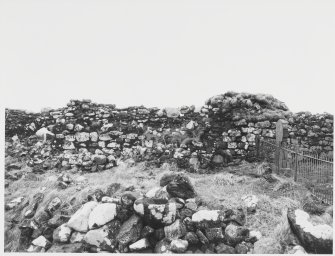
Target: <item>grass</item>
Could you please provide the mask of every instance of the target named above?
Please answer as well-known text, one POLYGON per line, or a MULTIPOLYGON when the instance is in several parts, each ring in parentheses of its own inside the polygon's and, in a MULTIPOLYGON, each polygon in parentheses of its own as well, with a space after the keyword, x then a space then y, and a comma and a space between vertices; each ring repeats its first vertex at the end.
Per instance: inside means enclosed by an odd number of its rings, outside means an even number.
MULTIPOLYGON (((221 169, 217 173, 207 174, 187 173, 193 183, 198 196, 204 206, 210 209, 243 208, 247 212, 241 197, 250 194, 256 195, 259 200, 256 214, 246 214, 246 226, 252 230, 258 230, 266 237, 270 236, 282 241, 283 245, 287 244, 287 226, 283 225, 286 219, 285 210, 290 207, 299 207, 303 198, 306 194, 306 190, 291 182, 278 176, 276 185, 270 184, 265 180, 254 175, 257 171, 257 165, 243 162, 241 166, 229 167, 221 169), (292 185, 285 185, 286 189, 284 193, 280 186, 287 183, 292 185)), ((81 206, 83 201, 96 189, 102 189, 104 192, 111 183, 120 183, 123 189, 130 186, 143 193, 159 185, 160 178, 165 174, 180 171, 174 166, 166 164, 160 168, 147 168, 144 163, 133 166, 122 162, 118 167, 96 173, 83 173, 67 171, 74 180, 74 184, 65 189, 57 189, 57 178, 61 173, 53 171, 39 175, 37 179, 33 175, 28 179, 23 177, 11 183, 5 191, 5 202, 8 202, 20 196, 24 195, 30 202, 34 195, 39 192, 45 186, 44 199, 38 208, 41 212, 51 199, 57 196, 63 201, 62 209, 70 216, 81 206), (83 184, 75 182, 81 175, 87 181, 83 184)), ((17 251, 20 232, 17 226, 10 223, 12 219, 22 219, 25 212, 25 207, 21 209, 14 209, 5 213, 5 251, 17 251)))

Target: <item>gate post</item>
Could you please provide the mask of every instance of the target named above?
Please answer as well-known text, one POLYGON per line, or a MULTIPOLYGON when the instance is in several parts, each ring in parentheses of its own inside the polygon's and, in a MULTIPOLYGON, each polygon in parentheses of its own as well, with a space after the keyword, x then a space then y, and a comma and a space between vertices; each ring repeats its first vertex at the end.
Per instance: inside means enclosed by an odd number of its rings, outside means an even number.
POLYGON ((259 135, 256 135, 256 141, 255 139, 256 145, 256 156, 257 160, 261 160, 259 159, 260 157, 259 152, 260 154, 259 150, 260 152, 260 139, 259 135))
POLYGON ((281 147, 283 139, 287 138, 288 136, 288 131, 287 126, 288 122, 285 120, 279 119, 276 124, 276 148, 275 159, 275 163, 277 170, 278 175, 281 167, 280 165, 281 147))
POLYGON ((295 166, 294 179, 295 183, 297 181, 298 165, 298 145, 296 145, 295 148, 295 166))

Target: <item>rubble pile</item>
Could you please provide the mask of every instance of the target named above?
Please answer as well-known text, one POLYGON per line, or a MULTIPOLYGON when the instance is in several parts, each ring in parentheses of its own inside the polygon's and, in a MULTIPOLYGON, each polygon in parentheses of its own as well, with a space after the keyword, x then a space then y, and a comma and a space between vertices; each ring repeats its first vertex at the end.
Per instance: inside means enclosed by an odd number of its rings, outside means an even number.
MULTIPOLYGON (((34 196, 34 201, 26 203, 25 213, 25 219, 19 223, 21 231, 20 241, 21 251, 34 252, 107 252, 184 253, 245 253, 253 251, 253 244, 261 237, 258 231, 250 231, 244 227, 246 220, 243 210, 224 209, 220 210, 210 210, 203 206, 200 200, 196 198, 196 192, 188 177, 182 174, 175 173, 163 176, 160 182, 161 186, 153 188, 145 194, 135 191, 118 191, 121 187, 113 183, 104 191, 99 189, 87 198, 76 212, 70 216, 65 216, 62 210, 62 201, 56 197, 50 200, 45 209, 40 209, 39 204, 43 199, 43 192, 34 196)), ((16 205, 25 200, 21 198, 20 202, 12 202, 16 205)))

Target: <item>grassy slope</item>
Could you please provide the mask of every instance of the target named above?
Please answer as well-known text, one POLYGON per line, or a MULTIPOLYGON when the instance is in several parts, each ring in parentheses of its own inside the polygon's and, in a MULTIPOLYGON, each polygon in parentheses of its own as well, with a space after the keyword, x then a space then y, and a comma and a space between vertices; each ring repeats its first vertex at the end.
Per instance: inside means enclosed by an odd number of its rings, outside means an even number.
MULTIPOLYGON (((282 179, 274 185, 266 181, 262 178, 255 178, 246 174, 255 173, 257 168, 256 164, 244 164, 234 168, 230 167, 219 170, 220 172, 209 174, 204 174, 188 173, 203 204, 210 209, 237 208, 241 207, 244 208, 241 196, 248 194, 255 194, 259 199, 258 208, 255 214, 247 214, 247 221, 246 226, 251 229, 258 230, 265 236, 272 236, 283 243, 284 249, 289 235, 289 229, 285 214, 285 208, 293 206, 300 206, 303 197, 306 195, 306 190, 286 180, 282 179), (281 187, 286 187, 285 192, 281 191, 281 187)), ((104 191, 110 183, 119 182, 124 187, 133 186, 144 193, 150 189, 159 185, 159 180, 164 174, 176 171, 178 170, 172 166, 166 165, 161 168, 147 168, 142 164, 130 167, 125 164, 122 164, 116 168, 97 173, 91 173, 79 174, 78 172, 70 173, 71 177, 75 180, 81 176, 87 178, 87 182, 79 184, 75 184, 65 189, 57 189, 56 182, 59 173, 50 171, 47 174, 39 175, 37 180, 22 178, 20 180, 12 182, 5 191, 5 203, 19 196, 27 196, 30 201, 36 193, 41 191, 42 186, 47 189, 43 192, 45 196, 43 201, 39 207, 39 211, 55 196, 60 197, 64 203, 63 208, 71 215, 81 206, 81 202, 91 193, 96 189, 100 188, 104 191), (71 207, 67 202, 72 201, 71 207)), ((17 219, 22 219, 25 209, 19 209, 5 212, 5 251, 15 251, 18 245, 19 235, 19 231, 17 225, 10 229, 10 221, 15 215, 17 219)))

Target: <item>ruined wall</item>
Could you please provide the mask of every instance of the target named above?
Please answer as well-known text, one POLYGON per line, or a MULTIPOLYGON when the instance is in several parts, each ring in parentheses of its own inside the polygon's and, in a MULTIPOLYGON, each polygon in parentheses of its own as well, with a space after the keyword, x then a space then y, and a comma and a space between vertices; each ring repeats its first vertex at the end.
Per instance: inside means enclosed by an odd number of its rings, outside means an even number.
POLYGON ((65 168, 77 166, 87 171, 93 171, 113 167, 119 158, 132 158, 136 161, 156 161, 158 165, 174 159, 182 167, 202 168, 243 159, 253 160, 255 149, 255 139, 257 135, 269 138, 275 138, 275 124, 280 119, 287 120, 289 125, 289 143, 299 143, 304 148, 332 154, 333 146, 333 116, 329 114, 312 115, 304 113, 292 114, 284 104, 271 96, 247 94, 228 93, 213 97, 207 101, 200 111, 196 112, 193 106, 189 107, 185 106, 178 109, 168 109, 146 108, 142 106, 119 109, 113 105, 97 104, 87 100, 72 100, 66 107, 37 114, 27 114, 18 111, 8 110, 6 116, 6 136, 10 137, 17 134, 22 138, 32 135, 42 127, 46 127, 56 135, 47 149, 38 155, 36 150, 31 154, 31 165, 38 165, 51 155, 44 152, 58 152, 59 158, 58 164, 65 168))

